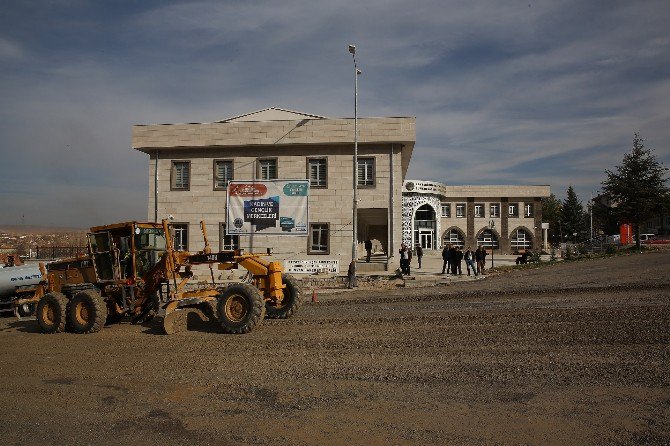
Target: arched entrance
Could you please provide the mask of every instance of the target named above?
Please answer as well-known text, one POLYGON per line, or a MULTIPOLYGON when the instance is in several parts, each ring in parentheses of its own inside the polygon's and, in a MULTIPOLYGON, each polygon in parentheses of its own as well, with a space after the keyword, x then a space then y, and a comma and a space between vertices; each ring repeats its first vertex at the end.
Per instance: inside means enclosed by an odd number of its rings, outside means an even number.
POLYGON ((436 212, 433 207, 428 204, 424 204, 415 211, 413 233, 413 245, 420 244, 421 247, 425 249, 435 249, 436 212))
POLYGON ((465 244, 465 237, 462 231, 455 227, 451 227, 444 233, 443 238, 443 242, 442 246, 451 245, 463 249, 465 244))
POLYGON ((477 237, 477 246, 481 246, 486 249, 497 249, 499 246, 499 241, 497 233, 491 229, 483 229, 477 237))
POLYGON ((531 232, 527 228, 519 227, 512 232, 511 237, 511 249, 514 251, 525 250, 529 250, 533 248, 532 236, 531 232))

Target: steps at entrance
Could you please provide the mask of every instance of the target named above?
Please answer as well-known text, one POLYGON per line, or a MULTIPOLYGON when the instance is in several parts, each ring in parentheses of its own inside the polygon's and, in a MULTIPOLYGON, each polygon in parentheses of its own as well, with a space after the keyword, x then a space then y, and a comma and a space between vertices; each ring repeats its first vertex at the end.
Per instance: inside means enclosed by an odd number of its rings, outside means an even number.
POLYGON ((356 267, 358 272, 380 272, 387 271, 387 259, 386 255, 382 253, 382 254, 372 254, 369 264, 364 257, 357 259, 356 267))

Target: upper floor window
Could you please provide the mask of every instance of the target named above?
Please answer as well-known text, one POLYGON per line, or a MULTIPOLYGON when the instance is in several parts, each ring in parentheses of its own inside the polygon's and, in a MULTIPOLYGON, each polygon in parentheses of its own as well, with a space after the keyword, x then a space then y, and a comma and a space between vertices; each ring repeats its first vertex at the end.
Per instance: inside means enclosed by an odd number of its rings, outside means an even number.
POLYGON ((233 180, 233 161, 227 160, 214 160, 214 189, 219 190, 226 189, 230 181, 233 180))
POLYGON ((465 215, 465 211, 466 205, 463 203, 459 203, 457 204, 456 205, 456 217, 459 218, 464 217, 465 215))
POLYGON ((357 182, 358 186, 375 186, 375 162, 374 158, 360 158, 359 156, 358 161, 357 178, 357 182))
POLYGON ((526 203, 524 207, 524 213, 525 217, 533 217, 534 213, 534 209, 533 204, 529 203, 526 203))
POLYGON ((508 206, 508 213, 509 217, 518 217, 518 203, 509 203, 508 206))
POLYGON ((451 214, 451 207, 449 203, 442 203, 441 206, 441 217, 443 217, 450 218, 451 214))
POLYGON ((278 178, 277 159, 273 158, 274 159, 262 159, 258 160, 258 173, 259 179, 264 180, 273 180, 278 178))
POLYGON ((313 159, 308 159, 308 176, 310 183, 310 187, 321 188, 327 188, 327 159, 323 158, 315 158, 313 159))
POLYGON ((490 206, 490 217, 496 218, 500 216, 500 204, 498 203, 491 203, 490 206))
POLYGON ((189 190, 190 186, 190 161, 173 161, 171 169, 171 190, 189 190))
POLYGON ((188 251, 188 224, 184 223, 174 223, 170 226, 172 226, 173 242, 173 246, 175 250, 180 251, 188 251))
POLYGON ((484 204, 479 203, 474 205, 474 215, 476 218, 480 218, 485 217, 484 212, 484 204))

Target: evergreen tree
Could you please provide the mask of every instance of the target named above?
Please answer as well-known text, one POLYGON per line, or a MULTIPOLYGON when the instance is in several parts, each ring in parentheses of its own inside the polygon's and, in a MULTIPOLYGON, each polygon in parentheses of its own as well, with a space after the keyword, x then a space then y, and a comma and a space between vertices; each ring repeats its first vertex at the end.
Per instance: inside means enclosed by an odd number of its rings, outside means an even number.
POLYGON ((567 191, 565 200, 561 209, 561 221, 563 234, 566 235, 568 240, 573 240, 580 241, 588 238, 589 228, 586 214, 582 205, 572 185, 570 185, 567 191), (576 237, 573 235, 576 233, 576 237))
POLYGON ((561 214, 562 210, 562 203, 553 193, 548 197, 542 198, 542 217, 543 221, 549 223, 548 240, 551 244, 560 243, 560 232, 561 226, 559 222, 562 218, 561 214))
POLYGON ((641 223, 663 211, 670 201, 670 190, 666 185, 666 168, 656 158, 650 150, 644 148, 644 140, 636 131, 634 135, 632 152, 624 154, 622 165, 616 166, 615 172, 609 170, 605 171, 607 178, 602 182, 603 192, 607 194, 614 204, 614 209, 621 223, 633 223, 637 247, 640 248, 639 236, 641 223))

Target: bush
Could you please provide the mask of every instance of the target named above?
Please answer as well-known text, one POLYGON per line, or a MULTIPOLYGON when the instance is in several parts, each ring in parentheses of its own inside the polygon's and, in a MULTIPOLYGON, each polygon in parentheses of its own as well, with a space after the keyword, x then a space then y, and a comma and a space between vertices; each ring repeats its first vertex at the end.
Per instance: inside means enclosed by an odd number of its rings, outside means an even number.
POLYGON ((605 253, 608 254, 616 254, 618 250, 617 246, 614 244, 606 244, 605 247, 605 253))

